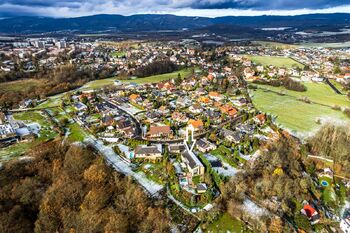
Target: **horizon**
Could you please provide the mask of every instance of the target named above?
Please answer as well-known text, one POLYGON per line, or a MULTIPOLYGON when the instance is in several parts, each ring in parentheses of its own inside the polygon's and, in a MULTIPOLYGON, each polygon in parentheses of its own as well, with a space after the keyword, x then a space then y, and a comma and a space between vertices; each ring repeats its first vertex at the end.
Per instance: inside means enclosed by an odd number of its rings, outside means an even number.
POLYGON ((107 16, 120 16, 127 17, 139 15, 167 15, 171 16, 188 17, 212 18, 229 17, 291 17, 295 16, 312 15, 320 15, 341 14, 350 14, 350 13, 346 12, 328 12, 324 13, 320 12, 322 13, 311 13, 289 14, 270 14, 248 15, 226 15, 211 17, 207 16, 189 15, 184 15, 169 13, 139 13, 123 15, 124 14, 110 13, 104 13, 85 15, 80 16, 64 17, 47 16, 33 15, 20 15, 5 17, 0 17, 0 20, 13 18, 26 17, 48 18, 61 19, 78 18, 89 17, 106 15, 107 16))
POLYGON ((4 3, 0 4, 0 18, 7 18, 19 16, 38 16, 58 18, 71 18, 104 14, 122 15, 126 16, 144 14, 168 14, 180 16, 207 17, 211 18, 227 16, 260 16, 264 15, 273 16, 290 16, 310 14, 345 13, 350 12, 350 3, 345 0, 320 0, 316 2, 312 0, 278 0, 271 2, 267 2, 263 0, 212 0, 208 1, 200 0, 190 0, 186 1, 182 0, 177 1, 165 0, 154 0, 146 1, 142 0, 138 1, 134 0, 119 0, 121 1, 111 0, 104 1, 98 0, 86 0, 88 1, 76 0, 71 1, 65 0, 54 1, 52 0, 34 0, 30 1, 24 0, 9 0, 4 3))

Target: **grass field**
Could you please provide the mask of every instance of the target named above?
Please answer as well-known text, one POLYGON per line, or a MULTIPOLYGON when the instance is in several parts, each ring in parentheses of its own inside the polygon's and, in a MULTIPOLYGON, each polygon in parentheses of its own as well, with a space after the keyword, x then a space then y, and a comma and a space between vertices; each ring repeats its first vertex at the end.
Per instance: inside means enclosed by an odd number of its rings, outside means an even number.
POLYGON ((177 78, 177 77, 180 72, 181 77, 184 78, 188 77, 192 73, 192 69, 182 69, 184 70, 177 71, 170 73, 163 74, 151 76, 143 78, 140 78, 132 80, 122 80, 122 82, 131 82, 139 84, 154 83, 155 83, 172 79, 173 78, 177 78))
POLYGON ((32 142, 23 142, 17 143, 8 147, 0 149, 0 161, 5 160, 12 159, 19 156, 23 154, 31 148, 36 145, 44 141, 56 138, 55 137, 59 134, 53 130, 52 126, 46 118, 38 111, 31 111, 29 112, 14 113, 13 116, 16 120, 21 120, 27 123, 36 123, 40 124, 41 129, 38 137, 32 142))
POLYGON ((294 66, 301 67, 299 68, 304 68, 304 66, 290 58, 285 57, 267 56, 257 56, 247 55, 246 57, 255 63, 266 66, 272 65, 278 67, 292 68, 294 66))
POLYGON ((41 80, 31 79, 26 79, 24 80, 13 81, 9 82, 1 83, 0 88, 0 93, 3 93, 13 91, 13 92, 26 91, 30 90, 32 88, 37 88, 44 85, 46 83, 41 80))
POLYGON ((118 51, 120 52, 113 52, 111 55, 115 57, 121 57, 126 56, 126 52, 118 51))
MULTIPOLYGON (((171 79, 177 77, 178 73, 180 73, 182 78, 184 78, 188 76, 192 73, 192 69, 184 69, 182 70, 164 74, 151 76, 143 78, 141 78, 130 80, 120 80, 123 82, 131 82, 139 84, 144 84, 148 83, 159 82, 171 79)), ((117 77, 113 77, 111 78, 96 80, 92 81, 86 84, 81 88, 82 90, 97 89, 105 87, 105 86, 114 85, 114 81, 117 80, 117 77)))
POLYGON ((278 48, 283 49, 287 49, 298 48, 298 45, 290 44, 286 44, 277 42, 267 41, 253 41, 256 43, 261 45, 265 47, 278 48))
POLYGON ((296 98, 299 98, 303 96, 307 96, 311 101, 317 103, 330 106, 331 107, 335 105, 337 105, 343 107, 350 107, 350 101, 345 95, 341 95, 337 94, 332 90, 330 86, 324 83, 304 82, 303 84, 307 87, 307 91, 305 92, 299 92, 288 90, 283 87, 275 87, 267 85, 258 85, 260 88, 265 89, 271 90, 276 92, 280 92, 282 91, 287 95, 292 96, 296 98))
MULTIPOLYGON (((287 91, 285 92, 291 96, 286 95, 282 96, 277 93, 259 88, 256 91, 252 92, 252 100, 257 109, 270 114, 277 116, 276 122, 301 137, 306 136, 312 131, 317 130, 320 126, 316 121, 319 119, 324 119, 336 121, 338 120, 345 121, 350 121, 350 120, 343 112, 335 110, 328 106, 324 106, 319 104, 308 104, 298 100, 299 96, 308 96, 313 100, 317 100, 319 95, 316 90, 311 89, 303 93, 291 91, 287 91)), ((329 98, 328 104, 332 104, 337 103, 343 105, 347 103, 343 99, 339 99, 331 94, 329 98)), ((326 103, 327 99, 324 97, 318 100, 319 102, 326 103)), ((271 86, 263 86, 263 88, 273 89, 271 86)))
POLYGON ((217 220, 208 226, 208 228, 203 232, 212 233, 228 233, 226 232, 235 233, 241 233, 243 230, 243 223, 237 219, 233 219, 228 213, 225 213, 217 220))

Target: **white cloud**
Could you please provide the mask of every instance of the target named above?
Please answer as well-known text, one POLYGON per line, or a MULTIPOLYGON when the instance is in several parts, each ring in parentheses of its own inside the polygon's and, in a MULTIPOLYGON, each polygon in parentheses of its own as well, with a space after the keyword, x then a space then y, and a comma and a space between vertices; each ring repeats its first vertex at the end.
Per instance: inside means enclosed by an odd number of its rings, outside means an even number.
MULTIPOLYGON (((120 14, 124 15, 139 14, 172 14, 184 16, 204 16, 208 17, 229 16, 245 16, 268 15, 296 15, 314 13, 350 13, 350 4, 347 5, 322 9, 308 9, 286 10, 254 10, 250 9, 246 10, 242 9, 194 9, 189 6, 195 1, 193 0, 149 0, 145 1, 139 0, 118 1, 112 0, 99 0, 79 1, 75 2, 74 1, 62 3, 58 1, 51 5, 50 6, 49 1, 47 5, 14 4, 6 3, 0 4, 0 16, 13 15, 37 15, 55 17, 73 17, 98 14, 120 14)), ((205 4, 227 2, 224 0, 204 0, 200 3, 205 4)), ((237 2, 242 0, 233 0, 237 2)))

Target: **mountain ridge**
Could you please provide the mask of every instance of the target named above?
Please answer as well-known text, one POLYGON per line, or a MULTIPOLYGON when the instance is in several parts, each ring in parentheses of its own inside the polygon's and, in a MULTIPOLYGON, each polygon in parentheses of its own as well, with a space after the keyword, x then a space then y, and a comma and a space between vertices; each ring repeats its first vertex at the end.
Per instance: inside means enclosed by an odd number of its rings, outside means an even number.
POLYGON ((71 18, 56 18, 37 16, 22 16, 0 19, 0 33, 42 33, 58 31, 71 31, 86 32, 103 31, 126 32, 131 32, 159 30, 180 30, 185 28, 192 29, 198 29, 218 24, 223 24, 236 25, 253 28, 276 27, 293 27, 301 30, 308 27, 328 27, 335 30, 339 30, 339 28, 344 28, 350 26, 350 14, 342 13, 335 13, 331 14, 311 14, 292 16, 271 16, 267 15, 257 16, 226 16, 213 18, 192 16, 179 16, 168 14, 139 14, 127 16, 110 14, 102 14, 90 16, 86 16, 71 18))

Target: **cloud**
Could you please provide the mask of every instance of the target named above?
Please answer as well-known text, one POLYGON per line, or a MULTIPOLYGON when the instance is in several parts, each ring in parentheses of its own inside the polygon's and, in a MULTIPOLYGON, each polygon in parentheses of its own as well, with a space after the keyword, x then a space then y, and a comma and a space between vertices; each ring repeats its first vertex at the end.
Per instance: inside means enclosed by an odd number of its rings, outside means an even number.
POLYGON ((127 15, 145 13, 167 13, 179 15, 187 15, 208 16, 210 17, 228 15, 252 15, 273 14, 277 15, 309 13, 318 13, 349 12, 349 0, 2 0, 0 4, 0 17, 5 17, 25 15, 32 15, 58 17, 72 17, 105 13, 108 14, 118 14, 127 15))

